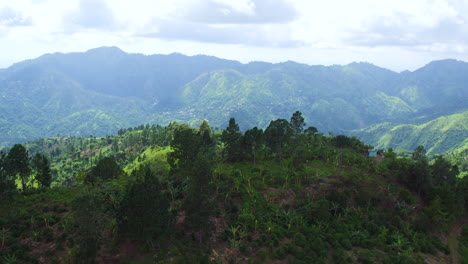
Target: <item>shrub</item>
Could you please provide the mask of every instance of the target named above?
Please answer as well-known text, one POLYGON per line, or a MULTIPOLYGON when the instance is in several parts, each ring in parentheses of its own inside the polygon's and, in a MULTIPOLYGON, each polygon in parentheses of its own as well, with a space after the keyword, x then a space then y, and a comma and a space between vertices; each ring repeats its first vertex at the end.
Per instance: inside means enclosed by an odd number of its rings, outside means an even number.
POLYGON ((285 258, 287 254, 286 249, 284 247, 280 247, 276 249, 273 254, 275 258, 281 260, 285 258))
POLYGON ((372 251, 368 250, 360 250, 357 254, 358 260, 363 264, 371 264, 376 263, 376 257, 374 253, 372 251))
POLYGON ((45 240, 49 242, 53 240, 53 232, 52 228, 48 227, 43 230, 42 235, 45 240))
POLYGON ((304 247, 307 241, 306 242, 306 237, 301 233, 296 233, 294 236, 293 240, 294 244, 300 247, 304 247))
POLYGON ((261 250, 258 250, 256 254, 260 259, 262 261, 263 261, 267 260, 268 256, 268 252, 264 249, 259 249, 261 250))
POLYGON ((333 251, 332 255, 335 261, 335 263, 340 264, 342 264, 349 263, 346 258, 345 253, 341 248, 335 248, 333 251))

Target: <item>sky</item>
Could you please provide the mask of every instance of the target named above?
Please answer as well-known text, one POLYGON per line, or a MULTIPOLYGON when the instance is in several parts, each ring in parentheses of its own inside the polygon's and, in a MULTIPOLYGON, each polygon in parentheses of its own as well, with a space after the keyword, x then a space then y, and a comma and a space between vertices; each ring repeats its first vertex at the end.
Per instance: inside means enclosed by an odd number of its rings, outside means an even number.
POLYGON ((45 53, 64 52, 81 52, 101 46, 116 46, 129 53, 157 54, 168 54, 176 52, 188 55, 205 54, 247 63, 253 61, 281 62, 290 60, 311 65, 342 65, 354 62, 367 62, 396 71, 415 70, 434 60, 452 58, 468 62, 468 0, 261 0, 18 0, 0 0, 0 68, 5 68, 16 62, 37 57, 45 53))

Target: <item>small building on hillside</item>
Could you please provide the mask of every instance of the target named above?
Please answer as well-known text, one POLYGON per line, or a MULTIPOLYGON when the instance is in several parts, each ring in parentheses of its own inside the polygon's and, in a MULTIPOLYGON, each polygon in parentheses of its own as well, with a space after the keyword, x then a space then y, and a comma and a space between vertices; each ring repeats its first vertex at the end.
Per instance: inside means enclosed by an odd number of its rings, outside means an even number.
POLYGON ((368 157, 371 157, 376 158, 378 154, 378 150, 376 149, 368 149, 368 157))

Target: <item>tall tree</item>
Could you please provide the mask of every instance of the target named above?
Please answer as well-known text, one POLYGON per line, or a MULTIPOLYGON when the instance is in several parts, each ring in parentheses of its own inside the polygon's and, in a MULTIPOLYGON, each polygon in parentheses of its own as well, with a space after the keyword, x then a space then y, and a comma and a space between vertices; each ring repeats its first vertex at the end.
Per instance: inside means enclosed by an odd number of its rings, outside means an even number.
POLYGON ((118 216, 120 228, 120 232, 124 233, 128 232, 131 237, 145 241, 157 238, 162 235, 167 233, 171 228, 174 218, 169 209, 169 200, 162 194, 162 188, 156 175, 152 174, 151 169, 147 167, 136 172, 137 177, 135 181, 128 184, 119 211, 118 216))
POLYGON ((210 223, 209 219, 212 214, 212 206, 210 201, 213 191, 209 183, 212 178, 212 171, 211 166, 208 160, 204 158, 199 158, 193 163, 190 169, 189 185, 188 186, 187 196, 184 201, 183 205, 185 210, 186 216, 184 223, 186 230, 192 233, 198 242, 202 243, 209 231, 210 223))
POLYGON ((296 111, 292 116, 290 122, 291 127, 292 131, 292 135, 297 138, 301 134, 303 133, 305 125, 304 118, 303 119, 302 114, 300 111, 296 111))
POLYGON ((352 142, 351 138, 345 135, 338 135, 333 138, 334 145, 338 148, 344 148, 352 146, 352 142))
POLYGON ((174 172, 180 169, 185 169, 190 167, 193 162, 197 159, 199 154, 201 150, 202 142, 201 138, 196 130, 186 125, 182 125, 175 129, 172 141, 171 141, 170 145, 173 151, 168 156, 168 162, 174 172))
POLYGON ((413 151, 412 155, 412 159, 413 161, 417 161, 421 160, 423 161, 427 161, 427 155, 426 157, 427 152, 424 146, 420 145, 413 151))
POLYGON ((27 180, 31 172, 31 169, 29 165, 29 157, 28 152, 24 146, 20 144, 15 144, 10 150, 6 158, 7 162, 7 170, 10 175, 14 177, 20 177, 22 185, 22 190, 26 192, 27 186, 27 180))
POLYGON ((11 191, 15 190, 15 186, 14 177, 13 177, 9 174, 7 170, 7 166, 8 166, 6 158, 6 154, 2 152, 0 152, 0 201, 6 197, 11 191))
POLYGON ((208 123, 205 119, 203 121, 200 126, 198 132, 201 138, 202 147, 203 151, 206 155, 211 155, 214 149, 215 144, 213 137, 212 132, 208 123))
POLYGON ((49 162, 46 156, 39 153, 36 153, 36 154, 33 159, 33 167, 34 167, 36 171, 36 175, 35 177, 39 184, 43 187, 50 187, 51 183, 51 172, 49 162))
POLYGON ((105 181, 117 178, 121 175, 123 174, 123 172, 119 165, 117 163, 114 158, 110 157, 105 157, 101 159, 100 159, 96 165, 91 170, 88 176, 88 177, 87 181, 91 183, 92 184, 96 183, 99 180, 103 180, 105 181))
POLYGON ((246 131, 243 137, 243 145, 246 152, 247 153, 251 153, 253 158, 253 163, 255 164, 256 162, 257 152, 263 143, 263 130, 256 127, 253 128, 246 131))
POLYGON ((265 139, 266 143, 270 148, 276 155, 278 159, 281 159, 284 146, 290 138, 292 134, 292 130, 290 125, 288 121, 284 119, 276 119, 278 120, 271 121, 269 125, 265 131, 265 139))
POLYGON ((241 142, 242 134, 234 118, 230 118, 228 127, 227 127, 222 133, 221 139, 224 143, 226 147, 227 157, 228 161, 233 161, 238 160, 241 154, 241 142))
POLYGON ((311 126, 307 128, 305 132, 306 132, 306 134, 310 136, 314 136, 318 131, 319 130, 315 127, 311 126))
POLYGON ((432 181, 434 185, 439 185, 446 184, 451 187, 455 187, 454 186, 456 182, 456 178, 459 172, 457 166, 453 166, 442 156, 438 156, 432 165, 430 165, 431 174, 432 178, 432 181))
POLYGON ((431 184, 430 181, 430 172, 429 167, 428 160, 426 156, 426 151, 423 145, 419 145, 412 154, 412 158, 414 162, 412 168, 411 178, 410 183, 410 187, 412 188, 420 194, 424 194, 424 193, 431 184))
POLYGON ((293 153, 295 157, 298 153, 300 153, 304 152, 306 145, 307 138, 305 134, 304 133, 305 122, 301 112, 300 111, 296 111, 292 116, 290 120, 290 124, 291 128, 293 153))
POLYGON ((99 251, 102 239, 101 232, 103 227, 102 223, 103 215, 103 200, 101 194, 94 190, 90 189, 86 189, 72 202, 73 209, 72 218, 76 227, 75 238, 77 249, 74 255, 74 259, 73 263, 78 264, 89 264, 96 263, 96 258, 99 251))

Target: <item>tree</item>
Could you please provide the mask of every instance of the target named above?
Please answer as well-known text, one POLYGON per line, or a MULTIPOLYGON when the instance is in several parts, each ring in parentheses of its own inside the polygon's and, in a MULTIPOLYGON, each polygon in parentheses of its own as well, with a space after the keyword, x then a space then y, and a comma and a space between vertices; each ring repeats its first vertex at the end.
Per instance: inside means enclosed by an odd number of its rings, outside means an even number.
POLYGON ((343 148, 350 147, 351 145, 351 140, 348 136, 344 135, 337 135, 337 136, 333 138, 334 145, 338 148, 343 148))
POLYGON ((457 182, 456 187, 457 197, 459 201, 459 203, 463 205, 465 210, 468 210, 468 178, 466 175, 465 177, 458 179, 457 182))
POLYGON ((283 119, 276 119, 278 120, 271 121, 269 125, 265 131, 265 139, 267 146, 269 146, 272 151, 275 152, 278 159, 282 159, 282 151, 286 142, 290 139, 292 132, 291 126, 287 120, 283 119))
POLYGON ((199 154, 201 150, 202 142, 201 138, 196 130, 185 125, 181 125, 174 131, 174 135, 170 145, 173 151, 168 154, 168 162, 174 172, 180 169, 185 169, 190 167, 193 162, 197 159, 199 154))
POLYGON ((411 179, 409 182, 412 189, 416 191, 420 194, 425 191, 431 186, 430 179, 430 172, 429 167, 428 160, 426 156, 426 151, 424 147, 420 145, 415 150, 412 154, 412 158, 414 162, 412 168, 411 179))
POLYGON ((221 140, 223 141, 226 146, 227 158, 228 161, 233 161, 238 160, 241 153, 241 142, 242 134, 234 118, 230 118, 228 127, 222 132, 221 140))
POLYGON ((263 130, 256 127, 253 128, 246 131, 243 137, 243 146, 247 153, 249 152, 252 154, 253 158, 253 162, 255 165, 256 161, 256 156, 258 148, 260 147, 263 142, 263 130))
POLYGON ((209 231, 210 223, 209 219, 212 214, 212 208, 210 201, 213 191, 209 183, 212 178, 212 171, 209 161, 203 158, 200 158, 191 165, 193 165, 190 170, 191 174, 189 178, 187 197, 185 198, 183 206, 185 210, 186 216, 184 223, 187 231, 192 232, 198 242, 202 243, 203 239, 209 231))
POLYGON ((14 177, 13 177, 8 173, 7 169, 7 165, 6 154, 2 152, 0 152, 0 201, 6 197, 11 191, 15 190, 15 186, 14 177))
POLYGON ((414 151, 412 154, 412 160, 415 161, 427 161, 426 152, 426 151, 424 147, 425 146, 419 145, 414 151))
POLYGON ((34 167, 36 171, 36 175, 35 177, 39 184, 43 187, 50 187, 51 183, 51 172, 48 159, 43 155, 37 152, 33 159, 33 167, 34 167))
POLYGON ((444 156, 438 156, 434 162, 430 167, 430 169, 432 177, 432 181, 434 185, 439 185, 446 184, 451 187, 455 186, 456 178, 459 172, 457 166, 452 166, 447 160, 442 157, 444 156))
POLYGON ((292 133, 292 141, 293 153, 295 157, 298 153, 304 153, 306 150, 306 145, 307 137, 304 133, 305 122, 301 112, 300 111, 296 111, 292 116, 290 120, 290 124, 292 133))
POLYGON ((305 125, 304 118, 303 119, 302 114, 300 111, 296 111, 292 116, 290 122, 291 127, 293 136, 297 138, 299 135, 303 133, 305 125))
POLYGON ((76 240, 77 248, 74 258, 74 263, 79 264, 83 264, 96 263, 96 257, 98 253, 102 239, 101 232, 103 215, 102 213, 103 209, 102 208, 103 200, 100 193, 93 190, 86 189, 81 195, 74 200, 72 204, 73 208, 73 221, 76 227, 75 240, 76 240))
POLYGON ((20 144, 15 144, 10 150, 6 158, 7 162, 7 170, 9 174, 13 177, 19 177, 21 180, 23 193, 27 188, 27 179, 31 172, 31 169, 29 165, 29 157, 28 152, 24 146, 20 144))
POLYGON ((92 184, 97 183, 95 182, 99 180, 103 180, 105 181, 117 178, 121 175, 123 174, 123 172, 119 165, 117 163, 114 158, 110 157, 106 157, 104 158, 99 160, 95 167, 92 168, 88 176, 88 177, 87 181, 91 183, 92 184))
POLYGON ((306 129, 306 134, 310 136, 314 136, 318 131, 319 130, 315 127, 311 126, 306 129))
POLYGON ((204 119, 199 128, 198 134, 200 135, 201 139, 201 143, 203 151, 206 154, 212 154, 215 144, 214 143, 212 132, 208 123, 205 119, 204 119))
POLYGON ((408 185, 406 186, 411 186, 411 178, 413 162, 409 159, 403 158, 398 158, 397 154, 396 154, 391 147, 385 154, 385 159, 380 163, 380 167, 385 169, 385 172, 389 175, 396 175, 398 180, 403 184, 408 185))
POLYGON ((157 177, 151 173, 150 169, 147 167, 136 172, 137 177, 135 181, 129 184, 126 189, 119 211, 119 218, 120 232, 128 232, 133 237, 144 241, 156 238, 168 232, 171 228, 174 218, 169 209, 169 200, 163 195, 161 186, 157 177))

